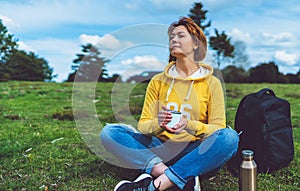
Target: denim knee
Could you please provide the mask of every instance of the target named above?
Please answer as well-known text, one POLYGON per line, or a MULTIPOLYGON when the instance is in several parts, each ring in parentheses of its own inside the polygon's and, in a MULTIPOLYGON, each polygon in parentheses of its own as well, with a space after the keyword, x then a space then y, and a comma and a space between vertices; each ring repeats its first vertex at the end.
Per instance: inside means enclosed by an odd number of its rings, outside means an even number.
POLYGON ((225 128, 221 130, 223 130, 223 138, 224 144, 227 144, 229 148, 230 147, 233 152, 232 155, 236 153, 238 148, 239 138, 239 137, 236 131, 230 128, 225 128))
POLYGON ((137 130, 133 127, 131 125, 115 123, 109 123, 111 124, 106 124, 103 128, 100 133, 100 139, 105 146, 105 143, 109 143, 113 140, 117 140, 125 134, 126 135, 130 132, 137 132, 137 130))
POLYGON ((103 144, 107 143, 110 139, 110 127, 106 126, 104 126, 100 133, 100 139, 102 143, 103 144))
POLYGON ((122 127, 121 129, 119 124, 106 124, 103 128, 100 133, 100 139, 103 144, 106 145, 107 142, 109 144, 113 137, 116 136, 117 133, 122 131, 123 128, 122 127))

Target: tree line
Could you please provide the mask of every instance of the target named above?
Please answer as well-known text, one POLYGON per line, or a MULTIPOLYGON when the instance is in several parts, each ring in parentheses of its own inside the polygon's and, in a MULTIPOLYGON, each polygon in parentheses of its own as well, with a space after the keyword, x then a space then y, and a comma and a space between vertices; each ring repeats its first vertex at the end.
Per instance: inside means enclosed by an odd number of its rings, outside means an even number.
POLYGON ((260 64, 247 70, 241 67, 237 67, 233 65, 230 65, 221 70, 222 75, 225 82, 232 83, 300 83, 300 70, 295 74, 288 74, 284 75, 283 73, 279 72, 278 67, 273 61, 268 62, 260 64))
POLYGON ((27 52, 23 50, 18 49, 17 41, 12 34, 9 34, 7 28, 3 24, 0 18, 0 81, 4 82, 5 81, 13 80, 36 81, 50 81, 56 76, 53 73, 53 69, 49 67, 48 62, 43 58, 37 57, 39 56, 32 52, 27 52))
MULTIPOLYGON (((244 42, 240 41, 233 42, 231 38, 227 35, 225 31, 220 31, 214 27, 212 35, 210 29, 212 25, 212 21, 207 19, 206 14, 209 12, 203 8, 203 3, 194 3, 187 16, 194 20, 195 23, 200 26, 207 36, 208 40, 208 47, 212 50, 214 59, 216 60, 217 66, 216 70, 221 71, 225 82, 238 83, 259 83, 263 82, 272 83, 300 83, 300 70, 295 74, 283 74, 279 72, 278 67, 273 60, 265 63, 261 63, 245 71, 245 67, 250 65, 246 51, 246 46, 244 42), (220 69, 222 64, 228 65, 226 68, 220 69)), ((27 52, 18 49, 17 40, 10 34, 8 34, 7 28, 3 25, 0 18, 0 81, 16 80, 33 81, 50 81, 57 76, 53 74, 53 69, 49 67, 47 61, 32 52, 27 52)), ((95 46, 91 44, 81 45, 82 49, 81 52, 76 54, 71 67, 71 71, 66 82, 81 81, 87 81, 110 82, 121 81, 121 75, 115 74, 111 77, 108 76, 108 72, 106 68, 110 61, 101 55, 101 51, 95 46)))
MULTIPOLYGON (((261 63, 256 66, 251 68, 246 71, 244 67, 250 65, 246 51, 246 46, 244 42, 240 41, 232 42, 231 38, 223 31, 220 32, 217 28, 213 30, 214 34, 210 35, 209 29, 212 25, 212 21, 207 19, 206 14, 209 12, 203 8, 203 3, 194 3, 192 7, 189 11, 188 17, 189 17, 204 31, 208 38, 209 48, 211 48, 213 52, 213 56, 217 64, 216 70, 221 71, 224 81, 232 83, 263 83, 261 82, 270 83, 300 83, 300 71, 295 74, 289 74, 285 75, 279 72, 278 67, 273 60, 265 63, 261 63), (228 66, 221 70, 221 63, 225 63, 228 66)), ((74 72, 69 75, 68 81, 73 81, 76 75, 78 81, 94 81, 95 70, 99 76, 96 80, 101 82, 121 80, 121 76, 117 74, 110 78, 108 78, 106 66, 109 61, 100 56, 100 52, 97 48, 90 44, 82 45, 82 53, 77 54, 77 58, 73 62, 73 66, 74 72)))

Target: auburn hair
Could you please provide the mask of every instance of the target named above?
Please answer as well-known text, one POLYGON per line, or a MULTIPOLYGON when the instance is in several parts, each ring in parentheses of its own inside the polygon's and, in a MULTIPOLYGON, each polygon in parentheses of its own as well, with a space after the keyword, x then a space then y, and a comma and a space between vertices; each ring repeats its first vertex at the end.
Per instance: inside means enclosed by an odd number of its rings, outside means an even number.
MULTIPOLYGON (((170 37, 171 34, 174 29, 175 28, 179 26, 184 26, 187 30, 197 45, 197 49, 194 50, 194 60, 197 61, 201 61, 205 58, 207 50, 207 42, 206 37, 204 33, 200 27, 190 18, 185 17, 181 17, 179 20, 171 24, 168 29, 168 36, 170 37)), ((177 60, 176 59, 176 57, 172 56, 170 51, 169 58, 169 62, 177 60)))

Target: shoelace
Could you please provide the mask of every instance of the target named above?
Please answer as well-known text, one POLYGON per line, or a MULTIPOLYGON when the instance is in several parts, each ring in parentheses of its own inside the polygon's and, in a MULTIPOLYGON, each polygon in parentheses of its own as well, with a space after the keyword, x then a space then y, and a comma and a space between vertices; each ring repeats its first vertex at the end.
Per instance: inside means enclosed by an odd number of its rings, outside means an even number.
MULTIPOLYGON (((149 182, 144 180, 137 182, 133 185, 133 191, 148 191, 149 182)), ((152 181, 150 180, 149 180, 150 182, 152 181)))
MULTIPOLYGON (((148 190, 149 184, 148 184, 143 181, 144 182, 137 182, 134 186, 134 187, 133 191, 151 191, 149 190, 148 190)), ((159 188, 161 184, 161 182, 160 182, 157 188, 156 187, 154 191, 159 191, 159 188)), ((149 183, 154 185, 153 181, 152 181, 149 183)))
POLYGON ((149 189, 145 188, 136 188, 138 189, 134 189, 134 191, 147 191, 149 189))

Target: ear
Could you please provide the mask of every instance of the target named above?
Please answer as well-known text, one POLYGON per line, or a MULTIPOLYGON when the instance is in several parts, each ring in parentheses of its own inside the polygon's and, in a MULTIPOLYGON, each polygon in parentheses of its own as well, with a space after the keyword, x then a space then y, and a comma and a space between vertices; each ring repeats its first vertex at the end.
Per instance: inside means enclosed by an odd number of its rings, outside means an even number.
POLYGON ((194 49, 195 51, 198 47, 198 45, 195 41, 194 43, 194 49))

